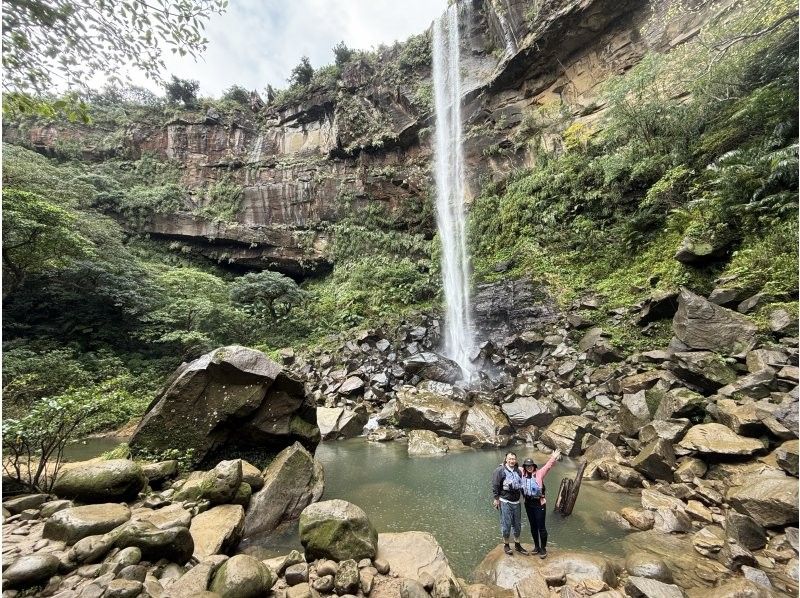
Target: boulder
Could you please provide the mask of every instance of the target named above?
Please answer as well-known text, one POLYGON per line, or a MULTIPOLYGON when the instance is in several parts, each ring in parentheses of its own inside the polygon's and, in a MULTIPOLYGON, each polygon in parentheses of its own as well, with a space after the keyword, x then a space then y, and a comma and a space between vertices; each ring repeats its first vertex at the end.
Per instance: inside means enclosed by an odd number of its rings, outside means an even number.
POLYGON ((682 287, 678 299, 678 309, 673 319, 673 332, 679 340, 692 349, 713 351, 732 355, 743 356, 755 346, 757 328, 749 319, 734 311, 712 303, 682 287))
POLYGON ((769 598, 774 595, 770 590, 754 582, 744 578, 729 581, 710 589, 706 589, 703 594, 704 598, 769 598))
POLYGON ((764 451, 764 444, 759 440, 739 436, 724 425, 716 423, 698 425, 691 427, 679 444, 683 449, 695 451, 706 455, 729 456, 750 456, 764 451))
POLYGON ((74 465, 59 475, 53 487, 53 492, 61 498, 75 499, 87 503, 101 503, 113 501, 126 501, 134 499, 145 486, 147 481, 141 466, 131 461, 124 459, 112 459, 114 460, 86 462, 74 465))
POLYGON ((547 446, 554 449, 559 449, 566 455, 572 457, 579 455, 581 448, 581 442, 584 435, 592 430, 592 422, 587 417, 571 415, 573 416, 564 416, 556 418, 546 429, 542 435, 541 442, 547 446))
POLYGON ((84 537, 106 533, 128 521, 132 514, 127 506, 115 503, 108 503, 68 508, 57 512, 50 517, 45 523, 42 534, 44 538, 63 541, 69 544, 73 544, 84 537))
POLYGON ((409 531, 398 533, 382 533, 378 535, 377 555, 376 559, 384 560, 388 563, 392 572, 400 576, 422 582, 425 575, 431 576, 435 584, 441 580, 447 580, 456 579, 443 550, 434 537, 429 533, 417 531, 409 531))
POLYGON ((19 496, 3 501, 2 506, 13 515, 18 514, 28 509, 38 509, 39 507, 50 499, 50 495, 41 493, 36 494, 30 494, 19 496))
POLYGON ((317 422, 322 440, 329 440, 341 438, 348 438, 357 436, 361 434, 368 419, 366 412, 363 408, 353 410, 340 407, 329 408, 325 407, 317 407, 317 422))
POLYGON ((260 598, 268 593, 275 581, 272 571, 260 561, 248 555, 236 555, 225 561, 215 573, 209 589, 217 594, 222 598, 260 598))
POLYGON ((362 509, 351 503, 338 499, 314 503, 305 508, 300 516, 299 527, 300 540, 306 552, 306 559, 328 558, 339 561, 351 558, 357 560, 376 557, 378 534, 362 509))
POLYGON ((653 528, 655 518, 652 511, 645 509, 637 509, 630 507, 624 507, 619 512, 622 517, 633 527, 639 530, 645 531, 653 528))
POLYGON ((651 553, 643 551, 634 551, 626 555, 625 568, 629 575, 656 580, 666 583, 672 583, 673 579, 672 573, 663 559, 651 553))
POLYGON ((726 254, 728 248, 728 244, 725 239, 708 238, 700 239, 688 235, 682 239, 681 243, 674 256, 674 259, 684 264, 691 265, 704 265, 714 261, 722 257, 726 254))
POLYGON ((771 415, 769 411, 763 408, 759 404, 752 402, 741 404, 729 399, 718 399, 711 413, 714 418, 737 434, 748 436, 759 436, 768 430, 763 420, 771 415))
POLYGON ((283 522, 299 518, 302 511, 309 505, 319 500, 324 490, 324 476, 322 466, 300 443, 296 442, 279 453, 262 474, 264 482, 263 488, 252 497, 245 520, 244 535, 248 537, 270 532, 283 522))
POLYGON ((727 498, 732 507, 741 513, 748 515, 760 525, 769 528, 796 525, 798 520, 798 484, 797 479, 789 476, 776 477, 762 477, 756 481, 752 479, 744 485, 730 489, 727 494, 727 498))
MULTIPOLYGON (((661 369, 654 369, 626 376, 619 381, 619 387, 618 392, 625 394, 634 394, 640 391, 649 389, 658 384, 668 388, 671 385, 677 382, 676 376, 670 371, 661 369)), ((670 354, 665 353, 662 357, 665 359, 669 359, 670 354)))
POLYGON ((358 592, 360 578, 359 577, 359 570, 355 559, 346 559, 341 561, 334 577, 334 588, 337 594, 341 595, 348 594, 354 594, 358 592))
POLYGON ((656 291, 642 303, 636 321, 638 325, 643 326, 651 322, 667 318, 672 318, 677 310, 678 306, 678 293, 675 291, 656 291))
POLYGON ((163 558, 181 565, 185 564, 192 556, 194 547, 192 537, 188 529, 184 527, 178 527, 162 530, 155 527, 152 523, 145 521, 130 522, 120 529, 116 535, 115 544, 118 548, 136 547, 140 549, 143 559, 155 562, 163 558))
POLYGON ((679 463, 677 468, 674 473, 674 477, 677 482, 690 483, 696 478, 701 478, 705 475, 708 468, 705 462, 700 459, 689 457, 684 457, 679 463))
POLYGON ((686 351, 674 353, 672 357, 672 369, 682 380, 707 392, 713 392, 735 382, 737 378, 736 372, 716 353, 709 351, 686 351))
POLYGON ((412 430, 408 432, 408 454, 415 456, 424 456, 443 455, 447 453, 449 449, 448 445, 444 438, 439 437, 435 432, 428 430, 412 430))
POLYGON ((513 430, 508 419, 500 408, 487 403, 476 403, 468 411, 461 437, 461 441, 466 445, 476 448, 493 448, 506 446, 510 443, 513 430))
POLYGON ((306 400, 302 382, 294 377, 260 351, 235 345, 217 349, 181 366, 175 371, 142 419, 130 441, 131 449, 158 452, 178 446, 190 452, 193 462, 200 463, 215 449, 257 446, 261 448, 282 448, 297 439, 311 446, 319 440, 313 407, 306 400))
POLYGON ((242 463, 240 459, 221 461, 212 470, 204 472, 194 471, 176 493, 175 500, 207 500, 212 504, 224 504, 233 502, 242 482, 242 463))
POLYGON ((142 468, 149 485, 153 488, 159 488, 167 481, 176 477, 178 473, 178 464, 177 460, 167 460, 154 463, 143 463, 142 468))
POLYGON ((624 433, 629 436, 635 437, 643 426, 651 421, 651 414, 646 399, 645 391, 641 390, 633 394, 625 394, 620 404, 620 409, 617 418, 624 433))
POLYGON ((23 589, 46 582, 49 578, 57 573, 60 563, 59 559, 54 554, 28 554, 15 559, 2 573, 3 585, 4 590, 14 588, 23 589))
POLYGON ((501 408, 515 428, 519 428, 529 425, 534 425, 538 427, 545 427, 551 423, 558 414, 558 408, 553 401, 545 400, 541 400, 530 397, 520 397, 508 403, 503 404, 501 408))
POLYGON ((337 392, 342 395, 351 395, 360 393, 365 388, 365 382, 359 376, 352 376, 348 378, 338 387, 337 392))
POLYGON ((425 429, 435 431, 441 435, 453 437, 459 437, 462 431, 467 414, 467 405, 427 392, 418 391, 412 388, 404 388, 397 392, 396 405, 396 414, 398 422, 398 427, 406 429, 425 429))
POLYGON ((692 426, 688 419, 678 419, 656 420, 642 427, 639 431, 639 440, 644 443, 649 443, 658 439, 662 439, 674 443, 682 439, 686 431, 692 426))
POLYGON ((783 442, 773 453, 776 461, 780 467, 790 475, 798 477, 798 460, 800 447, 797 439, 783 442))
POLYGON ((572 415, 580 415, 583 411, 586 405, 585 399, 575 391, 570 389, 557 389, 553 396, 557 404, 560 405, 565 412, 572 415))
POLYGON ((424 352, 413 356, 403 361, 403 367, 407 374, 413 376, 415 375, 424 380, 430 380, 452 384, 463 378, 463 373, 459 365, 454 361, 432 352, 424 352))
POLYGON ((717 390, 717 394, 727 397, 738 399, 746 398, 757 399, 768 397, 772 391, 776 390, 777 384, 775 372, 772 368, 767 367, 757 372, 752 373, 734 380, 717 390))
POLYGON ((264 484, 264 481, 261 472, 257 467, 242 459, 242 482, 248 484, 253 492, 256 492, 262 488, 264 484))
POLYGON ((631 462, 631 466, 638 471, 652 480, 665 480, 671 482, 673 479, 673 470, 675 466, 675 457, 672 442, 665 439, 656 439, 644 447, 639 454, 631 462))
POLYGON ((677 585, 669 584, 653 579, 631 575, 627 580, 625 584, 625 588, 627 595, 633 598, 684 598, 685 594, 677 585))
POLYGON ((732 540, 746 549, 751 551, 763 548, 767 545, 767 536, 764 528, 757 523, 754 519, 746 515, 739 513, 730 508, 726 514, 725 525, 726 536, 730 542, 732 540))
POLYGON ((138 510, 130 517, 134 521, 147 521, 151 523, 156 527, 160 529, 168 529, 176 527, 189 527, 192 516, 190 512, 179 503, 175 503, 156 510, 146 509, 138 510))
POLYGON ((194 556, 199 560, 214 554, 226 553, 237 545, 241 539, 244 526, 245 512, 241 505, 233 505, 229 504, 214 507, 195 516, 191 521, 189 529, 194 545, 194 556))
POLYGON ((653 415, 653 420, 666 420, 686 418, 696 423, 702 422, 706 415, 708 400, 700 394, 685 388, 677 388, 666 392, 661 398, 653 415))

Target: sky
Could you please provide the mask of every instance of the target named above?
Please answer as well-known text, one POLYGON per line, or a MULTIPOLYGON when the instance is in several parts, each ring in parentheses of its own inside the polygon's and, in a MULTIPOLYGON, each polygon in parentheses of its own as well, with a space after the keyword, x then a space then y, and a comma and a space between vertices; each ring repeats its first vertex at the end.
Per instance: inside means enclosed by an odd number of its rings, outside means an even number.
MULTIPOLYGON (((194 79, 200 81, 200 95, 219 96, 222 91, 234 84, 261 91, 269 84, 278 89, 286 87, 290 71, 306 54, 315 68, 333 63, 332 47, 342 39, 350 48, 369 49, 381 43, 390 44, 426 30, 434 19, 446 8, 447 0, 230 0, 226 14, 212 16, 204 31, 210 43, 205 53, 196 63, 190 58, 177 58, 168 52, 164 55, 167 66, 165 78, 172 74, 185 79, 194 79)), ((151 82, 133 76, 135 82, 159 91, 151 82)))

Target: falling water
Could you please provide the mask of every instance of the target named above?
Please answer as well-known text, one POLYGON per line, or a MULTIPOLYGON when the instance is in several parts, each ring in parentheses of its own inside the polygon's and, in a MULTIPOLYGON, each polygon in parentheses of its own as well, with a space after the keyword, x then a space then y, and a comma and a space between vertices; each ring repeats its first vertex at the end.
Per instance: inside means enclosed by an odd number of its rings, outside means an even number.
POLYGON ((435 172, 437 196, 437 224, 442 246, 442 271, 446 308, 444 353, 457 362, 468 375, 472 367, 468 356, 472 346, 472 330, 468 282, 469 267, 466 248, 464 193, 464 168, 461 113, 461 91, 458 24, 458 4, 454 3, 434 24, 433 35, 433 77, 435 96, 436 128, 435 147, 435 172))

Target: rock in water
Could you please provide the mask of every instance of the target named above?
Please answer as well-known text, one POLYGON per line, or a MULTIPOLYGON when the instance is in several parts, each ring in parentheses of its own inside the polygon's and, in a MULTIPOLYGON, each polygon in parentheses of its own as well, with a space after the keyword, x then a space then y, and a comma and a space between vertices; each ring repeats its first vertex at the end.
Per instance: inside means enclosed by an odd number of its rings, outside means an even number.
POLYGON ((407 429, 425 429, 434 431, 442 435, 453 437, 459 437, 462 431, 467 414, 467 406, 439 395, 406 387, 397 392, 396 411, 399 427, 407 429))
POLYGON ((195 464, 204 460, 212 449, 234 446, 283 447, 296 439, 312 447, 319 439, 314 408, 306 400, 302 382, 292 377, 262 352, 235 345, 217 349, 189 363, 182 364, 173 374, 162 393, 151 405, 129 443, 133 449, 144 449, 155 452, 177 447, 191 451, 195 464))
POLYGON ((429 430, 411 430, 408 434, 408 445, 407 449, 409 455, 421 456, 442 455, 448 453, 448 445, 444 438, 438 436, 436 433, 429 430))
POLYGON ((468 412, 461 437, 462 443, 477 448, 504 447, 510 443, 513 430, 506 416, 498 407, 485 403, 476 403, 468 412))
POLYGON ((316 503, 306 507, 300 515, 299 532, 301 542, 306 552, 307 560, 326 558, 338 561, 349 559, 358 560, 375 557, 379 535, 362 509, 351 503, 338 499, 316 503))
POLYGON ((100 503, 112 501, 126 501, 135 498, 144 487, 146 483, 146 477, 140 465, 125 459, 115 459, 106 461, 94 462, 89 462, 78 464, 59 475, 52 490, 58 497, 74 499, 88 503, 100 503))
POLYGON ((297 519, 308 505, 319 500, 324 490, 324 476, 322 466, 300 443, 296 442, 282 451, 263 472, 264 485, 260 491, 253 495, 245 520, 244 534, 248 537, 256 534, 270 532, 282 522, 297 519))
POLYGON ((209 589, 223 598, 259 598, 267 594, 275 581, 272 571, 260 561, 247 555, 236 555, 222 564, 215 574, 209 589))
POLYGON ((708 350, 733 355, 744 355, 755 346, 757 328, 749 319, 734 311, 724 308, 682 288, 679 297, 679 306, 673 320, 673 330, 677 338, 692 349, 708 350))

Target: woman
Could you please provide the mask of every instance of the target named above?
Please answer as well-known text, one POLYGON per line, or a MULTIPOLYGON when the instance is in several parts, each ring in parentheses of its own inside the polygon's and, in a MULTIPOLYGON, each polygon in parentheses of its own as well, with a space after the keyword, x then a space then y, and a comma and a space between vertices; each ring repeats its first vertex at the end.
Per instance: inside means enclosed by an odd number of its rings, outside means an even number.
POLYGON ((555 450, 543 468, 539 469, 530 457, 523 462, 523 481, 522 488, 526 513, 530 523, 534 546, 533 554, 539 554, 543 560, 547 555, 546 547, 548 535, 545 524, 546 504, 546 499, 544 495, 544 478, 561 455, 560 450, 555 450))

